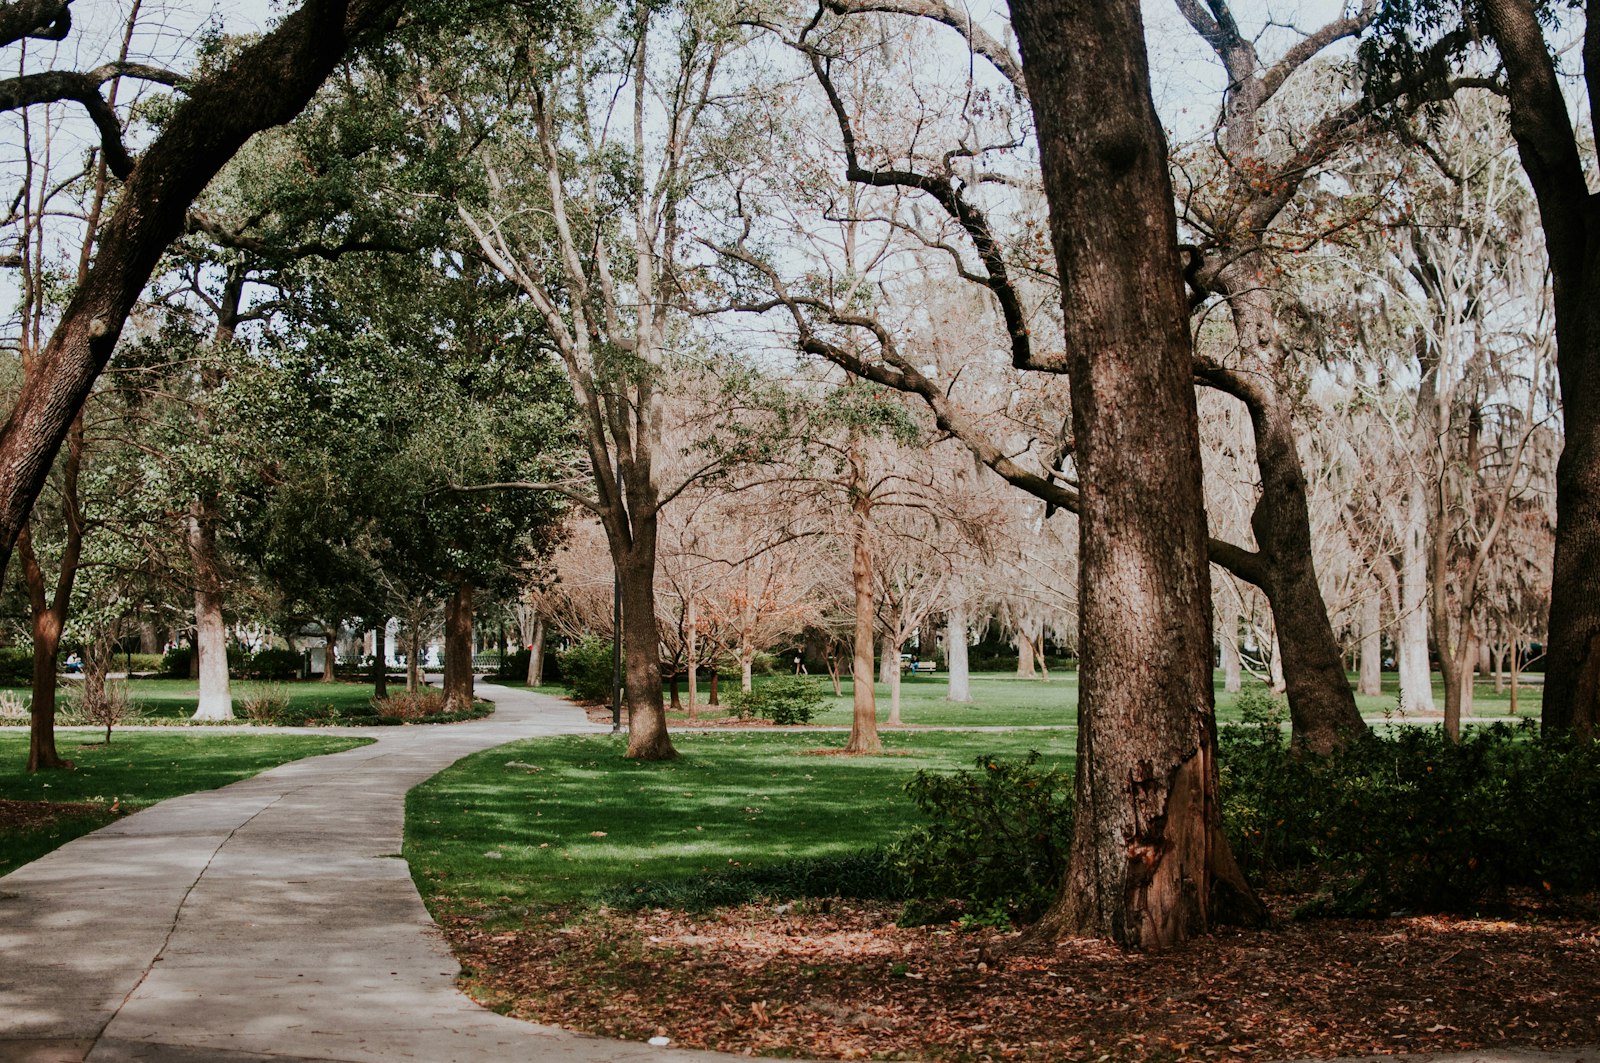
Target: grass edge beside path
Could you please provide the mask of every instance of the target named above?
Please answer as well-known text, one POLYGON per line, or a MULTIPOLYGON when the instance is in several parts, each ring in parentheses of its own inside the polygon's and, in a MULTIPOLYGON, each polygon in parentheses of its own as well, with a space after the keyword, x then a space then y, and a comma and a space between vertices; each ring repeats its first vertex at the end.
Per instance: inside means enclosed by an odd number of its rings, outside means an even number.
POLYGON ((0 732, 0 877, 116 819, 169 798, 225 786, 289 762, 369 745, 374 739, 339 735, 220 734, 173 731, 116 733, 110 745, 91 740, 91 732, 64 732, 58 737, 63 755, 77 763, 73 771, 25 773, 28 735, 25 731, 0 732))

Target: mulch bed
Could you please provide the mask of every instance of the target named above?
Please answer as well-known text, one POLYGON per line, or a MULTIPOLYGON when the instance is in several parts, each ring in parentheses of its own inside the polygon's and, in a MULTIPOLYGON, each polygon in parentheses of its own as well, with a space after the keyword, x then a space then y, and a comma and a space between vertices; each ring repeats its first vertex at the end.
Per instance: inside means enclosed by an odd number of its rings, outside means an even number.
POLYGON ((61 818, 84 815, 106 815, 113 810, 101 803, 28 801, 0 799, 0 832, 25 831, 48 827, 61 818))
POLYGON ((1591 899, 1559 913, 1527 903, 1504 919, 1419 916, 1377 920, 1289 920, 1293 898, 1272 900, 1277 922, 1271 930, 1227 930, 1176 951, 1128 954, 1101 942, 1024 943, 1016 933, 952 927, 895 928, 893 905, 844 902, 742 907, 704 916, 662 911, 536 917, 524 929, 508 931, 460 917, 446 927, 474 995, 497 1009, 525 1019, 623 1039, 669 1037, 674 1045, 763 1055, 940 1060, 1263 1060, 1511 1046, 1548 1049, 1600 1044, 1600 911, 1591 899))

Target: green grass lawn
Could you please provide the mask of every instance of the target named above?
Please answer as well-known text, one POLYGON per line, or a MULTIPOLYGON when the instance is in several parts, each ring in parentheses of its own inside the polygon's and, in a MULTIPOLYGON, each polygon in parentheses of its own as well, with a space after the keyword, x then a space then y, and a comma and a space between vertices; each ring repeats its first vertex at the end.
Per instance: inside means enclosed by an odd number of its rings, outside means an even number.
POLYGON ((225 734, 142 732, 115 734, 110 745, 101 744, 83 732, 57 732, 58 751, 77 765, 74 771, 25 772, 29 735, 20 731, 0 732, 0 800, 86 804, 92 808, 76 808, 41 825, 14 830, 0 817, 0 875, 118 817, 108 811, 114 801, 125 811, 133 811, 173 796, 220 787, 289 761, 369 744, 369 739, 315 735, 225 734))
MULTIPOLYGON (((907 675, 901 679, 901 721, 908 726, 1075 726, 1078 687, 1076 671, 1056 671, 1048 682, 1004 673, 974 673, 971 677, 972 705, 961 705, 947 701, 948 677, 943 673, 907 675)), ((822 675, 815 680, 828 695, 823 711, 814 719, 813 724, 849 726, 852 713, 852 683, 848 680, 842 681, 842 695, 834 698, 828 677, 822 675)), ((1509 691, 1495 695, 1492 680, 1477 684, 1471 717, 1486 719, 1506 718, 1509 710, 1509 691)), ((1384 695, 1356 697, 1362 714, 1373 718, 1396 709, 1398 687, 1395 673, 1384 673, 1384 695)), ((1224 724, 1239 721, 1238 696, 1224 692, 1222 672, 1214 672, 1218 720, 1224 724)), ((1538 716, 1543 686, 1524 683, 1519 694, 1519 715, 1538 716)), ((890 691, 885 683, 875 684, 879 723, 888 720, 890 691)), ((709 720, 724 715, 721 710, 704 707, 709 685, 702 683, 702 715, 709 720)), ((1443 688, 1436 675, 1433 687, 1437 710, 1443 711, 1443 688)), ((564 695, 564 687, 540 687, 541 691, 564 695)), ((722 691, 737 690, 737 682, 723 682, 722 691)), ((687 715, 675 714, 672 722, 681 725, 687 721, 687 715)), ((1258 682, 1246 677, 1246 690, 1258 682)))
POLYGON ((812 750, 842 748, 842 736, 830 734, 739 732, 677 735, 678 761, 642 764, 622 759, 622 739, 604 735, 525 740, 472 755, 410 792, 407 803, 405 852, 420 890, 437 914, 504 909, 509 914, 529 906, 580 903, 604 888, 639 879, 688 878, 737 864, 770 863, 799 857, 841 854, 890 840, 918 817, 901 788, 915 770, 968 768, 980 754, 1020 755, 1040 749, 1047 765, 1069 769, 1074 745, 1066 732, 969 733, 885 733, 886 756, 813 755, 812 750))
MULTIPOLYGON (((146 719, 129 722, 157 724, 188 721, 198 705, 198 684, 196 680, 156 678, 144 678, 126 681, 130 698, 138 705, 146 719)), ((287 693, 291 706, 309 705, 335 705, 342 709, 366 709, 372 694, 371 681, 322 683, 316 680, 297 680, 270 684, 236 680, 230 685, 235 705, 235 715, 243 719, 241 699, 254 688, 271 685, 287 693)), ((70 691, 79 680, 63 679, 60 689, 70 691)), ((29 688, 12 688, 26 701, 29 697, 29 688)))

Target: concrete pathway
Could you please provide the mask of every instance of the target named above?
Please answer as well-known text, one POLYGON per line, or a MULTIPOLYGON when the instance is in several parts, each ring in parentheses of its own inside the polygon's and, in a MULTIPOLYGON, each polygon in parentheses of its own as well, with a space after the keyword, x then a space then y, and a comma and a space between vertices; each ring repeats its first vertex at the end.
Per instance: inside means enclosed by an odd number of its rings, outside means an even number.
POLYGON ((488 720, 445 726, 323 730, 376 737, 375 745, 291 763, 223 789, 176 798, 128 817, 0 878, 0 1061, 7 1063, 294 1063, 298 1061, 416 1060, 429 1063, 573 1060, 591 1063, 729 1058, 590 1038, 499 1016, 476 1005, 455 988, 459 967, 421 902, 400 853, 405 792, 467 754, 521 737, 607 731, 565 701, 524 691, 483 686, 498 711, 488 720))

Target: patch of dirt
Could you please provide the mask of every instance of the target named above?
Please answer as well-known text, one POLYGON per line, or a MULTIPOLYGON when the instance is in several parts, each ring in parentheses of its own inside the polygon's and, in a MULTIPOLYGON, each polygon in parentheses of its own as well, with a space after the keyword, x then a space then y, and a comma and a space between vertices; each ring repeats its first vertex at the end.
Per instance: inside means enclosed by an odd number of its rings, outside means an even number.
POLYGON ((48 827, 60 819, 84 815, 103 815, 120 812, 120 808, 109 808, 101 803, 28 801, 0 799, 0 832, 25 831, 48 827))
POLYGON ((1508 920, 1414 917, 1379 920, 1286 921, 1290 899, 1275 899, 1272 930, 1230 930, 1165 953, 1127 953, 1095 940, 1024 944, 1016 933, 936 927, 896 929, 896 906, 847 902, 741 907, 703 916, 663 911, 587 915, 568 925, 560 912, 510 932, 460 917, 445 928, 466 970, 468 990, 491 1007, 524 1019, 633 1041, 666 1035, 676 1046, 839 1059, 1022 1060, 1260 1060, 1510 1047, 1561 1049, 1600 1043, 1594 987, 1600 984, 1600 914, 1592 906, 1562 915, 1527 908, 1508 920))

